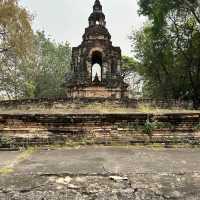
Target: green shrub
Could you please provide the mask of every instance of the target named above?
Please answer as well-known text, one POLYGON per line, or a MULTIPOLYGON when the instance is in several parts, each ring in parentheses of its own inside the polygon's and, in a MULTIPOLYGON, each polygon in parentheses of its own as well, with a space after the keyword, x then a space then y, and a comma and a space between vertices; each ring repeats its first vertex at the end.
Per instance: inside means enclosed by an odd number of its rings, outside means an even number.
POLYGON ((194 128, 195 131, 200 131, 200 121, 194 128))
POLYGON ((1 137, 0 138, 0 147, 6 146, 13 147, 15 144, 15 139, 11 138, 12 137, 3 136, 1 137))
POLYGON ((147 119, 144 125, 143 129, 143 133, 148 135, 151 136, 153 131, 154 131, 156 127, 155 122, 151 122, 149 121, 151 120, 147 119))

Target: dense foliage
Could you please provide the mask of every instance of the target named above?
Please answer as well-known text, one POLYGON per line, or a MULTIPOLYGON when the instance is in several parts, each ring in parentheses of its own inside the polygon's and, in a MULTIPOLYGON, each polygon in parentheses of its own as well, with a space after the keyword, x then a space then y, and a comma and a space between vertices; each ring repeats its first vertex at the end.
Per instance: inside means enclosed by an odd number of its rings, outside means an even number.
POLYGON ((44 36, 46 35, 42 32, 37 32, 36 36, 35 37, 36 49, 35 58, 36 64, 36 68, 34 88, 34 96, 37 97, 45 97, 60 96, 64 95, 64 91, 63 90, 62 85, 64 82, 64 78, 67 71, 70 67, 71 59, 71 49, 68 43, 62 44, 57 44, 44 36))
POLYGON ((141 90, 143 83, 143 79, 137 72, 139 67, 139 63, 134 58, 127 56, 123 56, 122 59, 121 74, 124 79, 124 80, 129 86, 129 94, 133 96, 134 97, 140 97, 142 92, 141 90))
POLYGON ((148 16, 149 21, 143 28, 143 29, 134 33, 131 38, 137 60, 141 63, 137 70, 145 79, 144 90, 144 95, 156 98, 170 98, 192 100, 196 107, 200 106, 200 4, 198 0, 170 0, 166 1, 160 0, 139 0, 140 14, 148 16))
POLYGON ((0 76, 0 99, 4 98, 13 99, 36 97, 44 97, 55 96, 63 94, 63 90, 61 86, 64 80, 64 76, 70 64, 71 50, 68 43, 64 44, 57 44, 46 37, 43 32, 38 32, 34 34, 31 27, 31 21, 32 19, 29 13, 23 8, 19 6, 17 0, 1 0, 0 3, 0 76))
POLYGON ((0 62, 0 94, 4 93, 10 98, 21 95, 21 92, 17 91, 23 82, 22 78, 24 77, 20 76, 22 70, 21 66, 21 62, 29 57, 30 53, 32 49, 33 41, 33 34, 31 26, 31 17, 25 9, 21 8, 15 0, 1 0, 0 3, 0 62))

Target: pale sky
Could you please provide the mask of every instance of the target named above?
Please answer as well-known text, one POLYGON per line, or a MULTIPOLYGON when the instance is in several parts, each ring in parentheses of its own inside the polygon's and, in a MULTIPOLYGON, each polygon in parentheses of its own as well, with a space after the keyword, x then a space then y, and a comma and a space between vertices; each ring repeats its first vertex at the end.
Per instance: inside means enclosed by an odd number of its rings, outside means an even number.
MULTIPOLYGON (((63 42, 68 41, 71 46, 77 46, 81 43, 84 30, 88 25, 88 18, 92 11, 92 8, 95 0, 20 0, 21 5, 28 9, 34 17, 33 26, 34 30, 44 30, 48 36, 57 42, 63 42)), ((133 29, 135 30, 142 26, 145 20, 143 17, 139 17, 137 13, 138 7, 137 0, 101 0, 103 11, 106 16, 107 27, 112 37, 113 45, 121 47, 123 55, 131 55, 130 50, 131 50, 130 43, 128 37, 133 29)))

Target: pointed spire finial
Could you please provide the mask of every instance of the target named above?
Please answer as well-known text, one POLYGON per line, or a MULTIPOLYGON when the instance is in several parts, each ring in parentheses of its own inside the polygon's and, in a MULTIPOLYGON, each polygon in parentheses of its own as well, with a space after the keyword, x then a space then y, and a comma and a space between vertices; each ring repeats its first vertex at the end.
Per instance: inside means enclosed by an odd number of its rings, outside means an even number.
POLYGON ((102 11, 102 6, 99 0, 95 0, 95 2, 93 8, 94 12, 102 11))
POLYGON ((95 0, 95 4, 100 4, 100 1, 99 0, 95 0))

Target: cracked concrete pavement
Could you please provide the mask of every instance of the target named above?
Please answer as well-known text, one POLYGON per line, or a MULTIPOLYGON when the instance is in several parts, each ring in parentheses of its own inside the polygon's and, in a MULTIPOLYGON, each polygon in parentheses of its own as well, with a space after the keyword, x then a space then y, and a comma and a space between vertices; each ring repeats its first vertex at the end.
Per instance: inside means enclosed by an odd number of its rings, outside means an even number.
MULTIPOLYGON (((0 199, 30 200, 41 199, 46 200, 52 199, 71 200, 75 199, 80 200, 88 199, 107 200, 126 199, 146 200, 150 199, 161 200, 169 199, 186 200, 196 200, 200 199, 200 149, 189 149, 183 148, 179 149, 147 148, 123 147, 94 147, 71 148, 67 148, 51 150, 37 150, 28 157, 14 166, 13 173, 0 175, 0 199)), ((21 153, 19 152, 0 152, 0 168, 5 167, 21 153)))

